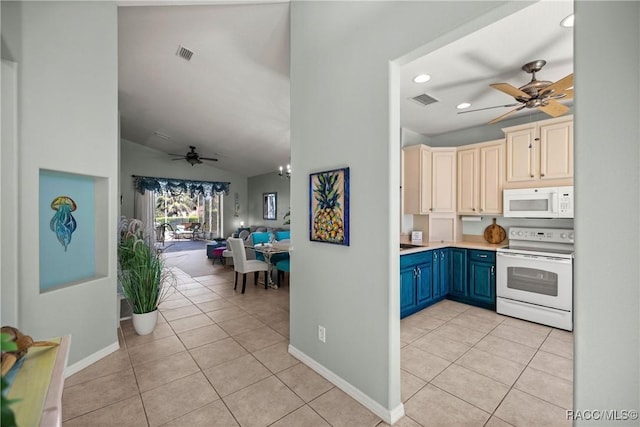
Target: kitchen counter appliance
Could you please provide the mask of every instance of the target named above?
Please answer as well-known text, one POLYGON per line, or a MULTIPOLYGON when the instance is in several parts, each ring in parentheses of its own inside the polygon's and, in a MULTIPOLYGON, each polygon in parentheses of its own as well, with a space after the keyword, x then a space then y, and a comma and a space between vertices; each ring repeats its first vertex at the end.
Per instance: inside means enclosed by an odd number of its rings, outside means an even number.
POLYGON ((503 191, 503 213, 504 217, 530 218, 574 218, 573 186, 564 186, 562 187, 545 187, 535 188, 507 189, 503 191))
POLYGON ((573 327, 572 309, 573 303, 573 270, 574 248, 574 231, 570 229, 518 227, 510 227, 509 232, 509 247, 497 249, 496 268, 497 272, 496 283, 496 309, 498 313, 571 331, 573 327))

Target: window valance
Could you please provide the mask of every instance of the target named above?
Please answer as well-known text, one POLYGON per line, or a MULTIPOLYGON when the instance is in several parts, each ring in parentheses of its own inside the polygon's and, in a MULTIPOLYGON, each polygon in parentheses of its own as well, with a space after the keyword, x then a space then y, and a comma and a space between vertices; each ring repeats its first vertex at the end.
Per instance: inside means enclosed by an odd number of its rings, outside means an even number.
POLYGON ((229 195, 230 182, 204 181, 200 181, 180 179, 169 178, 149 177, 132 175, 134 182, 134 187, 139 193, 144 194, 146 190, 161 192, 167 192, 173 195, 186 194, 190 196, 203 195, 206 197, 223 194, 229 195))

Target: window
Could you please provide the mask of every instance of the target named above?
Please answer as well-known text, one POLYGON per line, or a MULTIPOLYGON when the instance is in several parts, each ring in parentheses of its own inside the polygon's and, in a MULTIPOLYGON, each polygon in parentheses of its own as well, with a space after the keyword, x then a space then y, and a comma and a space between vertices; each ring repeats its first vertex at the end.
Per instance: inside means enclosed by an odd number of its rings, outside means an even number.
POLYGON ((218 238, 224 235, 222 227, 222 217, 223 199, 221 195, 214 195, 207 197, 201 194, 192 197, 184 193, 176 194, 172 194, 168 192, 154 192, 155 198, 155 218, 156 226, 163 224, 170 224, 172 229, 176 229, 179 224, 190 222, 201 224, 201 230, 206 233, 205 237, 210 238, 218 238))

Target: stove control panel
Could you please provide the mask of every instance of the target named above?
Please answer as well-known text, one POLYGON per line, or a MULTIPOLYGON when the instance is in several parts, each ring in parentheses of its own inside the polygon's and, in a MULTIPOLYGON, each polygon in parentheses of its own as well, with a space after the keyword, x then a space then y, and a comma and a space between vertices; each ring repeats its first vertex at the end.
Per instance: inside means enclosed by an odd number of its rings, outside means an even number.
POLYGON ((534 241, 556 243, 574 243, 574 229, 541 228, 519 227, 509 227, 509 239, 513 240, 534 241))

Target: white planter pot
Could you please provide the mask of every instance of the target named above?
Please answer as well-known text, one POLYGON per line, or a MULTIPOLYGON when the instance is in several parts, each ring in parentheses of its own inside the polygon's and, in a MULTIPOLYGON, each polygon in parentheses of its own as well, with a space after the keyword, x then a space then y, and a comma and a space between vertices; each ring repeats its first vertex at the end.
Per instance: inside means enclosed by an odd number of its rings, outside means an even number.
POLYGON ((138 335, 146 335, 151 333, 154 329, 157 322, 158 312, 157 309, 151 312, 140 314, 133 313, 132 318, 134 329, 138 335))

